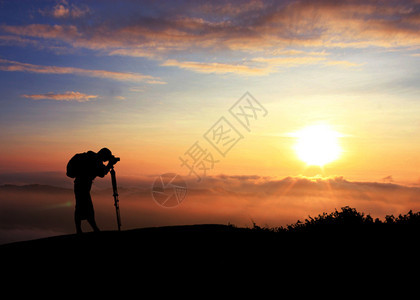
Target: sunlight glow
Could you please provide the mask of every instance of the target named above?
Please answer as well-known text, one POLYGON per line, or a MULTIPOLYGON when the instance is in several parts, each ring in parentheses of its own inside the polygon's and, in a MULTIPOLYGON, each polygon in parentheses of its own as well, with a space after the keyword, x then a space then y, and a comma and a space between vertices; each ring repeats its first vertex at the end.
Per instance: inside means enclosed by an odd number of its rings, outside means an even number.
POLYGON ((326 164, 338 159, 342 150, 339 144, 338 139, 341 135, 337 132, 331 129, 328 125, 321 124, 319 125, 313 125, 305 128, 295 133, 294 135, 297 139, 297 141, 294 148, 299 158, 308 165, 313 165, 322 167, 326 164))

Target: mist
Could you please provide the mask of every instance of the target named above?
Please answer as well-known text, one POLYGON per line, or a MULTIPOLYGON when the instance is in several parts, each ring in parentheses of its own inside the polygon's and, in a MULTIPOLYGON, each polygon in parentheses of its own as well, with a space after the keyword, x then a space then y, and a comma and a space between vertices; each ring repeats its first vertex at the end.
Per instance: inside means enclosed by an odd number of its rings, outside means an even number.
MULTIPOLYGON (((341 177, 329 178, 315 178, 295 177, 277 178, 241 175, 237 176, 220 175, 207 178, 198 184, 195 180, 186 179, 188 189, 186 198, 176 207, 169 208, 160 206, 153 198, 151 190, 154 179, 151 175, 142 178, 121 180, 119 184, 119 194, 122 225, 123 230, 146 227, 176 225, 213 223, 224 224, 232 224, 243 227, 251 227, 254 222, 260 226, 277 227, 294 223, 298 220, 302 221, 310 215, 315 216, 324 212, 330 212, 348 205, 373 217, 383 219, 387 215, 406 214, 409 210, 420 211, 420 188, 388 183, 366 182, 356 182, 348 181, 341 177)), ((0 188, 0 243, 37 238, 62 234, 71 234, 75 232, 73 219, 74 211, 74 196, 70 181, 70 187, 34 184, 15 185, 3 184, 0 188)), ((104 178, 95 182, 92 195, 97 223, 101 230, 117 230, 114 202, 110 182, 104 178)), ((83 230, 90 231, 89 225, 84 224, 83 230)))

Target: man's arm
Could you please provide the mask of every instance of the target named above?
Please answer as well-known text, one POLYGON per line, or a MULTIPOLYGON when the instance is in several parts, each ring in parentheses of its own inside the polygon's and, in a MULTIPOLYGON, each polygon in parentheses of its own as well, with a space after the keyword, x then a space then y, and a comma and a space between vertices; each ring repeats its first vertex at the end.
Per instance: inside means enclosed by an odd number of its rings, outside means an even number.
POLYGON ((109 172, 113 165, 109 163, 105 166, 102 162, 99 162, 97 168, 97 176, 102 178, 109 173, 109 172))

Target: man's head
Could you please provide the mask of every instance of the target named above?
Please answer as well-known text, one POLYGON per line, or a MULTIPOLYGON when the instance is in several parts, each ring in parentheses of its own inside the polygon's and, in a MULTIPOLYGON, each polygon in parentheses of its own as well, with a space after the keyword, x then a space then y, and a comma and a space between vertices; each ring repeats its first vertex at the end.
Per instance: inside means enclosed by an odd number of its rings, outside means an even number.
POLYGON ((112 152, 107 148, 102 148, 98 153, 99 158, 103 161, 108 161, 113 158, 112 152))

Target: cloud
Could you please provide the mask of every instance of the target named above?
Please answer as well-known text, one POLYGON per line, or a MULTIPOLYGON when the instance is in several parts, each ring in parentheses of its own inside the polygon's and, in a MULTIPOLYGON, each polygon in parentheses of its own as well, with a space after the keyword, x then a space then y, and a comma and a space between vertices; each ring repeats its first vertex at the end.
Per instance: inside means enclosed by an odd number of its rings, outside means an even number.
POLYGON ((54 7, 52 11, 52 15, 57 18, 64 17, 68 17, 70 14, 70 10, 67 6, 65 1, 63 1, 63 4, 58 4, 54 7))
POLYGON ((89 101, 98 97, 98 95, 90 95, 78 92, 71 91, 67 91, 67 92, 60 94, 50 93, 42 94, 38 94, 22 95, 23 97, 35 100, 39 100, 43 99, 59 101, 68 101, 85 102, 89 101))
POLYGON ((138 86, 129 88, 129 91, 132 92, 144 92, 144 87, 136 87, 138 86))
MULTIPOLYGON (((261 226, 283 226, 325 212, 331 212, 347 205, 381 219, 390 214, 404 214, 411 210, 420 211, 420 187, 408 186, 387 182, 367 182, 351 181, 341 177, 322 178, 301 176, 280 178, 254 175, 219 175, 206 177, 202 182, 197 183, 195 178, 184 177, 187 183, 188 190, 186 199, 177 207, 170 210, 162 208, 155 203, 150 192, 156 176, 130 177, 119 177, 120 206, 124 229, 143 227, 183 224, 212 223, 226 224, 230 222, 239 226, 252 226, 251 219, 261 226)), ((0 230, 0 241, 8 236, 6 231, 21 230, 28 231, 72 233, 74 229, 73 219, 74 207, 74 198, 71 179, 65 177, 64 171, 59 173, 0 174, 0 184, 14 183, 25 184, 41 181, 45 184, 58 184, 62 187, 36 185, 14 186, 6 185, 0 186, 0 230)), ((115 229, 115 212, 109 178, 95 180, 92 195, 98 224, 104 230, 115 229)))
POLYGON ((302 65, 313 64, 325 61, 326 59, 325 57, 316 55, 317 56, 308 56, 278 57, 272 57, 268 58, 264 57, 257 57, 252 59, 253 62, 255 62, 267 64, 269 68, 273 68, 279 66, 284 66, 288 67, 302 65))
POLYGON ((39 38, 48 39, 55 39, 62 40, 66 42, 70 42, 77 39, 83 37, 75 25, 62 25, 32 24, 29 25, 18 26, 2 25, 0 28, 4 31, 15 35, 22 36, 39 38))
POLYGON ((38 46, 39 43, 36 41, 31 39, 23 38, 19 36, 11 35, 0 35, 0 45, 16 45, 25 46, 29 45, 38 46))
POLYGON ((209 63, 188 61, 181 62, 173 59, 168 60, 161 64, 163 66, 180 67, 178 68, 186 69, 201 73, 208 73, 223 74, 232 73, 246 75, 260 75, 267 74, 268 69, 260 68, 254 68, 246 65, 240 64, 213 63, 209 63))
MULTIPOLYGON (((238 51, 246 53, 263 53, 265 58, 271 51, 281 51, 286 48, 315 47, 418 47, 420 43, 420 33, 418 29, 420 18, 420 4, 415 0, 395 1, 331 1, 327 0, 315 1, 306 0, 292 1, 239 1, 240 6, 237 1, 187 2, 176 5, 159 6, 160 2, 143 4, 159 7, 155 15, 145 15, 142 10, 138 11, 130 5, 130 13, 136 14, 136 18, 122 19, 120 14, 98 14, 94 22, 82 26, 75 23, 58 24, 2 25, 0 29, 9 34, 24 37, 64 43, 72 47, 105 51, 110 55, 140 56, 168 60, 168 54, 189 51, 203 51, 213 53, 220 50, 227 51, 238 51)), ((76 10, 70 5, 59 2, 55 8, 56 16, 67 16, 76 10)), ((235 66, 213 66, 198 66, 199 70, 207 69, 216 72, 233 68, 235 66)), ((254 72, 249 70, 244 67, 244 72, 254 72)))
POLYGON ((390 175, 388 176, 387 176, 383 178, 382 179, 383 182, 392 183, 394 182, 394 180, 392 176, 390 175))
POLYGON ((349 67, 359 67, 364 65, 364 63, 356 63, 344 60, 331 60, 324 63, 327 65, 334 66, 349 67))
POLYGON ((319 53, 310 52, 306 56, 304 51, 297 51, 292 50, 282 52, 283 56, 267 57, 256 57, 245 60, 235 64, 231 63, 203 62, 193 61, 178 61, 174 59, 167 60, 160 65, 165 66, 176 67, 200 73, 225 74, 234 74, 252 76, 258 76, 265 75, 276 72, 280 68, 284 68, 295 67, 305 65, 317 64, 346 67, 354 67, 364 65, 346 61, 340 61, 327 58, 327 54, 325 52, 319 53))
POLYGON ((120 81, 141 82, 145 82, 151 84, 165 84, 159 78, 148 75, 138 73, 126 72, 120 72, 101 70, 94 70, 71 67, 47 66, 38 65, 13 61, 5 59, 0 59, 0 71, 6 71, 17 72, 15 71, 24 72, 46 74, 71 74, 76 75, 110 79, 120 81))
POLYGON ((49 15, 55 18, 79 18, 85 15, 90 12, 90 10, 88 6, 79 7, 74 4, 70 4, 65 0, 60 0, 62 1, 57 1, 56 5, 54 7, 41 10, 40 9, 40 13, 43 15, 49 15))
POLYGON ((215 207, 235 205, 261 221, 278 225, 304 218, 310 215, 315 215, 348 205, 366 213, 370 213, 374 217, 382 218, 387 214, 395 214, 406 213, 411 209, 415 211, 420 211, 420 188, 416 186, 399 185, 389 181, 385 182, 366 182, 350 181, 340 177, 323 178, 319 177, 305 177, 301 176, 281 178, 243 175, 239 176, 225 175, 206 177, 204 182, 198 184, 192 180, 187 182, 192 194, 203 200, 212 201, 215 207), (200 188, 202 192, 194 193, 194 190, 200 188))

